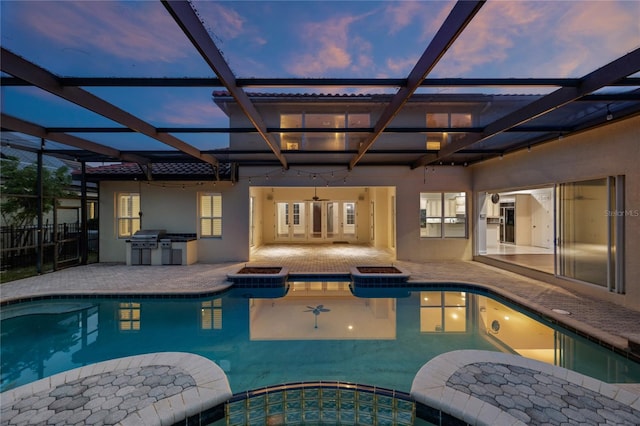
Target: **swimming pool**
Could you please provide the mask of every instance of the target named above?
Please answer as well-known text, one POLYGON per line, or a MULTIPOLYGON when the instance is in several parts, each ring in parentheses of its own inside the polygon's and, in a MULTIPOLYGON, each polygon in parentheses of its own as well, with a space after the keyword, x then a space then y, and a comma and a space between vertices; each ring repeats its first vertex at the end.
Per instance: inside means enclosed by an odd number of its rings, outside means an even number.
POLYGON ((368 384, 407 392, 419 368, 438 354, 459 349, 481 349, 516 353, 572 369, 607 382, 640 382, 640 365, 587 340, 540 321, 488 295, 444 287, 439 289, 425 288, 368 289, 366 293, 354 296, 348 282, 292 282, 287 291, 264 289, 232 289, 223 294, 204 298, 85 298, 45 300, 5 306, 2 310, 2 391, 69 369, 113 358, 152 352, 181 351, 202 355, 218 363, 227 374, 233 393, 275 384, 323 380, 368 384))

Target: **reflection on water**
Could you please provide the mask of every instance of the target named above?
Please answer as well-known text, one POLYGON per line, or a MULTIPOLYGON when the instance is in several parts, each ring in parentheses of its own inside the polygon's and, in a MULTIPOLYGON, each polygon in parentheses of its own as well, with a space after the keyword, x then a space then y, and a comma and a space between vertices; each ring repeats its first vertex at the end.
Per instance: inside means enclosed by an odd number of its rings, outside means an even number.
POLYGON ((293 282, 287 296, 279 299, 250 299, 250 340, 383 340, 396 338, 396 308, 395 299, 387 298, 358 298, 352 295, 347 282, 293 282))
POLYGON ((5 307, 2 311, 2 391, 66 370, 117 357, 160 351, 181 351, 199 354, 217 362, 227 374, 234 392, 287 382, 326 380, 354 382, 408 391, 419 368, 438 354, 459 349, 480 349, 514 353, 575 370, 609 382, 640 382, 640 366, 582 339, 565 334, 489 297, 458 291, 412 291, 402 288, 360 291, 354 297, 347 283, 324 282, 312 283, 292 283, 287 290, 245 289, 232 290, 222 296, 199 299, 161 299, 34 302, 5 307))

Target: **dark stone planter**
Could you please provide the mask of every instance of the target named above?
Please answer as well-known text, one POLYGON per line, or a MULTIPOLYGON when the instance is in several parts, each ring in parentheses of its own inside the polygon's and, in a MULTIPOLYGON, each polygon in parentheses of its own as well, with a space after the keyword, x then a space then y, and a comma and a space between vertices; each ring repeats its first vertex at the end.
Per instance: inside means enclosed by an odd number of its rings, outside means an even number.
POLYGON ((410 276, 394 266, 359 266, 357 267, 352 267, 351 270, 352 279, 355 286, 371 287, 384 286, 406 283, 409 277, 410 276))
POLYGON ((249 288, 262 287, 285 287, 289 270, 285 267, 259 267, 245 266, 236 273, 234 274, 227 274, 227 279, 233 283, 235 287, 245 287, 249 288))

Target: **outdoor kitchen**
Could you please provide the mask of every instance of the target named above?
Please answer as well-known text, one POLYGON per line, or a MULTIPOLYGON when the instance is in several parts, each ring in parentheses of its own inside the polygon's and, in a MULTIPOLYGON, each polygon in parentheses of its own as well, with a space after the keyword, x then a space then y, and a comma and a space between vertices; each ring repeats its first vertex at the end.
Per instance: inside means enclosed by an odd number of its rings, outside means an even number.
POLYGON ((127 246, 126 261, 126 265, 189 265, 195 263, 198 257, 197 252, 197 239, 196 234, 186 233, 168 233, 164 230, 139 230, 130 239, 126 241, 127 246))

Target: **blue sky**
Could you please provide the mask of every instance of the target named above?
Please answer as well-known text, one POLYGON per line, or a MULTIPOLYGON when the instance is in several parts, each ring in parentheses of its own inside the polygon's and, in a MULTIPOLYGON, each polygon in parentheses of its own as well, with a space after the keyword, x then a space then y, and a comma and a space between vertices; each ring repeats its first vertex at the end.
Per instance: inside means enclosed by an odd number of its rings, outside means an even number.
MULTIPOLYGON (((193 5, 235 74, 240 77, 406 77, 453 6, 453 1, 221 1, 196 1, 193 5)), ((214 76, 159 1, 4 1, 0 1, 2 46, 61 76, 185 77, 205 77, 214 76)), ((488 1, 429 77, 579 77, 640 46, 640 1, 488 1)), ((211 89, 139 89, 87 88, 92 92, 157 126, 227 126, 226 116, 211 102, 211 89)), ((113 125, 110 121, 35 89, 6 87, 2 91, 2 111, 46 126, 113 125)), ((225 144, 225 135, 214 136, 179 135, 185 140, 203 149, 225 144)), ((102 134, 82 136, 126 149, 131 143, 115 140, 122 138, 102 134)), ((318 88, 314 92, 327 92, 328 88, 318 88)), ((357 89, 368 93, 376 89, 357 89)))

